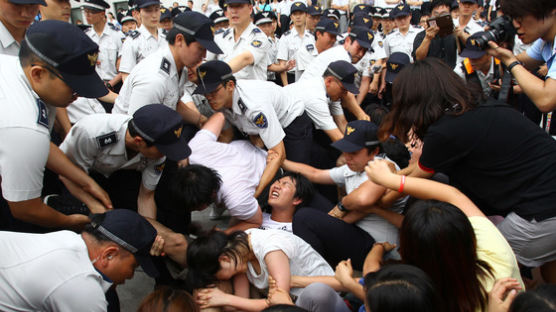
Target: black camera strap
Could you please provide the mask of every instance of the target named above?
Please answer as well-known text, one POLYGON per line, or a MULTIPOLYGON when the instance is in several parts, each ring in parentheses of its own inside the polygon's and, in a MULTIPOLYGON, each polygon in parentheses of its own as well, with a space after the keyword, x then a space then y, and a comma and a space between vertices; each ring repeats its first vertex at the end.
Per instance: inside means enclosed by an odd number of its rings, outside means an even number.
POLYGON ((512 76, 510 72, 507 69, 505 65, 502 65, 503 70, 503 74, 501 88, 498 95, 498 100, 502 101, 506 103, 507 103, 510 92, 510 90, 512 87, 512 76))

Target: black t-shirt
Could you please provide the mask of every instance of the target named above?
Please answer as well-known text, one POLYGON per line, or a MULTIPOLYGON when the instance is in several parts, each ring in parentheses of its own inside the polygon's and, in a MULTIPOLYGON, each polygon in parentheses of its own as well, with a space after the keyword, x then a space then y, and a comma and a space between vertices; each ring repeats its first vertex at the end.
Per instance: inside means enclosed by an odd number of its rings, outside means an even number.
POLYGON ((474 201, 485 213, 505 215, 513 211, 524 219, 541 221, 556 215, 556 141, 536 125, 509 106, 491 101, 459 116, 444 116, 431 126, 425 135, 422 155, 419 161, 420 168, 446 173, 450 178, 450 182, 474 201))
MULTIPOLYGON (((431 41, 427 55, 427 57, 435 57, 440 59, 444 61, 450 68, 454 68, 456 66, 457 56, 457 47, 456 40, 454 35, 450 35, 441 38, 437 36, 431 41)), ((413 50, 412 55, 415 60, 416 51, 422 43, 426 34, 425 30, 416 35, 413 44, 413 50)))

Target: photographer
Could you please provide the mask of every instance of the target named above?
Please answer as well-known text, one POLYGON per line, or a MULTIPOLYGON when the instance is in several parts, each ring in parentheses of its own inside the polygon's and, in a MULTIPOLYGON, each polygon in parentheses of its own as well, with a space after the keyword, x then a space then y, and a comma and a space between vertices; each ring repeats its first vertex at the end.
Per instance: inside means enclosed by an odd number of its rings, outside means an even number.
POLYGON ((534 1, 522 0, 502 0, 501 9, 505 14, 513 19, 513 24, 517 31, 518 36, 525 44, 534 43, 527 51, 516 56, 509 50, 499 47, 497 43, 490 41, 488 53, 502 61, 507 67, 519 84, 524 92, 542 112, 549 112, 556 109, 556 66, 554 62, 556 51, 554 45, 556 34, 556 2, 552 0, 538 0, 534 1), (528 71, 535 69, 544 63, 547 63, 548 71, 545 82, 528 71))
MULTIPOLYGON (((417 34, 413 43, 413 58, 416 60, 422 60, 428 57, 435 57, 439 58, 452 68, 454 68, 456 64, 457 54, 457 46, 455 34, 451 34, 443 37, 438 36, 440 29, 436 24, 431 23, 427 29, 417 34)), ((432 17, 435 18, 446 14, 449 15, 450 11, 451 0, 434 0, 432 3, 432 17)))

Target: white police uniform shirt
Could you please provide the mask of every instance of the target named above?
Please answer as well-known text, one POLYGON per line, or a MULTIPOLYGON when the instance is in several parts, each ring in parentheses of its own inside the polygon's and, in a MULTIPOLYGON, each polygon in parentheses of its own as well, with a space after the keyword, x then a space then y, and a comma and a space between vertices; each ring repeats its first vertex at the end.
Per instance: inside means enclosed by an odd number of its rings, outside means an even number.
POLYGON ((206 60, 219 60, 228 62, 238 55, 248 50, 252 53, 254 60, 253 64, 247 66, 233 75, 238 79, 250 79, 267 80, 267 74, 268 58, 267 54, 270 46, 267 36, 257 27, 251 22, 240 36, 237 43, 234 38, 234 30, 232 27, 219 34, 215 35, 214 40, 224 54, 214 54, 208 51, 206 60))
MULTIPOLYGON (((484 31, 484 28, 477 23, 472 17, 467 24, 463 29, 464 32, 470 35, 472 35, 478 32, 484 31)), ((456 62, 456 64, 463 62, 465 58, 461 57, 458 52, 456 62)), ((454 24, 454 28, 459 26, 459 19, 455 19, 453 20, 454 24)), ((458 65, 455 66, 458 67, 458 65)))
POLYGON ((282 141, 285 136, 283 129, 289 125, 293 120, 303 113, 303 106, 297 115, 294 113, 288 113, 288 106, 277 111, 276 109, 284 99, 282 88, 271 82, 254 80, 238 80, 233 96, 232 108, 223 111, 227 121, 246 134, 251 135, 259 135, 265 146, 269 149, 273 148, 282 141))
MULTIPOLYGON (((277 56, 278 52, 278 40, 275 38, 268 37, 268 42, 269 40, 270 46, 267 54, 268 60, 268 66, 275 64, 278 64, 277 56)), ((276 77, 276 73, 271 71, 267 71, 267 80, 274 80, 276 77)))
POLYGON ((16 202, 32 199, 40 197, 43 184, 43 175, 50 148, 50 134, 55 118, 55 108, 44 103, 32 89, 30 84, 21 67, 18 57, 0 54, 0 171, 2 195, 6 200, 16 202))
MULTIPOLYGON (((306 29, 301 37, 298 32, 294 26, 292 29, 284 33, 280 39, 278 45, 278 50, 277 59, 286 61, 290 60, 294 60, 298 63, 298 51, 302 49, 315 49, 315 42, 314 35, 308 32, 306 29)), ((289 71, 289 73, 294 73, 297 66, 296 64, 296 68, 289 71)))
POLYGON ((295 78, 297 82, 300 78, 305 70, 318 55, 318 52, 314 38, 314 35, 310 35, 313 36, 313 43, 309 43, 305 45, 300 47, 297 52, 296 57, 295 78))
POLYGON ((112 80, 118 73, 116 66, 117 59, 122 46, 122 41, 125 37, 121 32, 113 30, 108 24, 106 24, 100 37, 92 27, 88 28, 85 32, 89 38, 99 46, 99 53, 97 61, 96 71, 102 80, 112 80))
POLYGON ((37 234, 10 232, 2 231, 0 235, 0 249, 2 253, 0 260, 0 283, 3 287, 0 293, 0 311, 84 311, 99 312, 107 310, 107 302, 105 298, 105 293, 112 284, 104 279, 92 264, 86 244, 80 235, 70 231, 61 231, 44 234, 37 234))
MULTIPOLYGON (((495 77, 494 73, 496 68, 497 71, 499 69, 495 62, 493 57, 491 60, 489 70, 486 75, 480 70, 474 71, 478 78, 482 88, 484 95, 488 97, 492 92, 493 90, 491 89, 489 84, 494 82, 495 77)), ((454 69, 454 72, 459 76, 467 83, 467 79, 463 63, 458 63, 454 69)))
POLYGON ((215 134, 208 130, 202 129, 195 134, 188 144, 192 152, 189 158, 190 164, 198 164, 215 169, 222 179, 222 184, 217 194, 216 204, 224 206, 229 211, 231 216, 235 217, 241 220, 247 220, 253 217, 259 210, 259 206, 254 194, 266 166, 266 162, 267 152, 255 146, 246 140, 236 140, 229 143, 218 142, 215 134))
POLYGON ((100 102, 96 99, 92 98, 78 97, 75 101, 70 104, 66 109, 71 124, 74 124, 82 118, 89 115, 93 114, 106 113, 105 109, 100 102))
POLYGON ((95 114, 83 118, 73 126, 68 134, 60 146, 60 149, 67 155, 70 160, 86 172, 88 172, 93 169, 108 178, 115 170, 126 169, 133 169, 142 172, 142 184, 149 190, 154 190, 160 178, 164 165, 165 157, 158 159, 148 159, 139 153, 131 158, 128 157, 125 144, 125 137, 128 127, 128 123, 132 116, 117 114, 95 114))
POLYGON ((145 105, 154 104, 163 104, 175 110, 178 102, 184 93, 184 85, 187 78, 187 71, 184 67, 180 76, 178 73, 177 68, 169 46, 164 46, 137 65, 124 82, 114 105, 113 113, 133 115, 134 112, 145 105))
MULTIPOLYGON (((307 114, 312 121, 316 129, 323 130, 331 130, 337 128, 337 126, 332 117, 329 105, 329 100, 326 93, 326 89, 323 77, 309 77, 283 87, 283 92, 294 101, 297 101, 299 106, 303 106, 307 114)), ((339 115, 343 115, 343 112, 339 115)))
POLYGON ((18 56, 20 48, 20 47, 19 43, 15 40, 11 34, 5 26, 1 20, 0 22, 0 54, 12 55, 13 56, 18 56))
POLYGON ((393 53, 398 52, 402 52, 406 54, 410 57, 411 62, 413 62, 412 54, 413 48, 413 43, 416 35, 421 31, 411 25, 410 25, 407 33, 404 35, 397 29, 390 34, 386 36, 384 43, 384 51, 388 57, 393 53))
POLYGON ((160 47, 167 46, 167 42, 162 29, 158 29, 158 39, 151 34, 143 24, 138 30, 130 32, 123 44, 121 50, 121 58, 119 71, 125 73, 131 73, 131 70, 142 60, 159 49, 160 47))
MULTIPOLYGON (((343 45, 338 45, 320 53, 310 64, 306 69, 302 75, 300 80, 313 77, 322 77, 328 66, 332 62, 342 60, 346 61, 351 63, 351 57, 349 53, 345 49, 343 45)), ((344 115, 343 110, 340 101, 335 101, 330 104, 330 110, 333 115, 344 115)))

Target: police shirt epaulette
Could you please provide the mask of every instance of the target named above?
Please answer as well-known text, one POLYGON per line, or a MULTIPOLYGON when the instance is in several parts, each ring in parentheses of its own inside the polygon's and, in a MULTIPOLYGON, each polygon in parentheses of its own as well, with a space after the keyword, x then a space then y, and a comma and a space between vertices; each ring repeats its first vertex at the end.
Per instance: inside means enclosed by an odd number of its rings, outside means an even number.
POLYGON ((168 32, 168 30, 164 29, 162 31, 162 35, 167 36, 168 32))
POLYGON ((163 57, 162 60, 160 67, 160 69, 169 75, 170 73, 170 64, 169 60, 163 57))
POLYGON ((219 34, 224 32, 224 30, 225 29, 221 28, 215 31, 215 35, 219 34))
POLYGON ((98 143, 100 147, 104 147, 109 145, 114 144, 118 141, 117 138, 116 132, 115 131, 104 135, 99 136, 96 138, 98 143))
POLYGON ((140 35, 140 32, 133 30, 134 31, 130 31, 128 32, 129 36, 133 38, 133 39, 137 39, 140 35))
POLYGON ((118 31, 117 27, 112 23, 109 22, 107 23, 112 30, 117 31, 118 31))
POLYGON ((230 28, 226 29, 223 33, 223 38, 224 38, 230 33, 231 29, 230 28))
POLYGON ((257 28, 259 27, 254 27, 256 28, 253 28, 252 32, 255 33, 261 33, 262 32, 261 29, 257 28))
POLYGON ((282 35, 284 36, 288 35, 292 32, 289 30, 287 31, 282 35))

